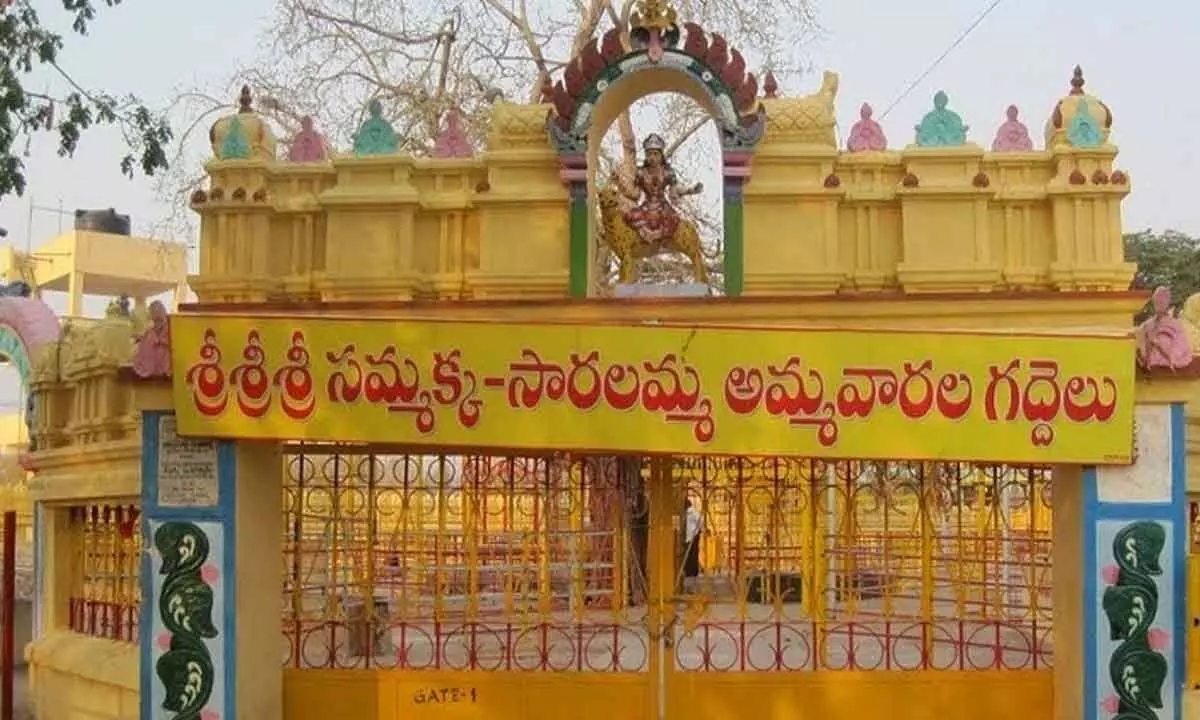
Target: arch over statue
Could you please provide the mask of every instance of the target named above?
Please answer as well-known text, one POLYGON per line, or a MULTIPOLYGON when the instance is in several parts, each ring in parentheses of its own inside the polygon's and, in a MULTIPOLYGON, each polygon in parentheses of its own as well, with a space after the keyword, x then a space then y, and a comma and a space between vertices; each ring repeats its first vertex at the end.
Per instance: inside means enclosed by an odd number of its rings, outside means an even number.
MULTIPOLYGON (((633 255, 625 243, 612 248, 622 263, 622 283, 633 277, 626 266, 638 257, 680 250, 693 259, 695 281, 704 283, 707 274, 687 249, 696 229, 672 214, 673 208, 642 185, 641 170, 637 182, 643 202, 662 215, 660 223, 643 212, 641 225, 627 218, 615 218, 599 193, 595 173, 598 148, 610 124, 636 101, 654 93, 674 92, 686 95, 702 106, 717 125, 721 141, 724 182, 724 270, 726 295, 739 295, 742 287, 742 186, 748 176, 750 155, 766 129, 766 111, 759 97, 757 77, 747 71, 744 57, 719 34, 708 34, 695 23, 677 23, 675 10, 664 0, 640 0, 631 18, 630 46, 623 42, 621 32, 614 28, 589 44, 568 65, 561 80, 546 89, 544 99, 552 104, 547 130, 563 164, 563 177, 571 192, 571 295, 586 296, 591 286, 591 203, 598 200, 605 224, 617 224, 624 241, 630 229, 642 239, 633 255)), ((627 187, 620 194, 632 194, 627 187)))
POLYGON ((27 398, 26 423, 29 433, 30 449, 33 450, 33 421, 34 417, 33 394, 29 392, 33 357, 44 347, 58 341, 60 334, 60 326, 58 318, 52 309, 39 299, 30 297, 31 289, 24 283, 12 283, 0 287, 0 356, 16 368, 27 398))

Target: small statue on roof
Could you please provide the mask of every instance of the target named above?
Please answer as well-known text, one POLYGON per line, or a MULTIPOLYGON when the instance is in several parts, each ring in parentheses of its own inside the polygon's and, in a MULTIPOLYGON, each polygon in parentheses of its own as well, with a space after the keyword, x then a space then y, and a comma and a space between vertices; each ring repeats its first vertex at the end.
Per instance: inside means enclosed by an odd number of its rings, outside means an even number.
POLYGON ((860 119, 853 125, 848 142, 848 149, 852 152, 881 151, 886 150, 887 142, 882 128, 878 122, 873 119, 873 110, 870 104, 864 102, 860 109, 860 119))
POLYGON ((380 155, 395 154, 399 148, 399 137, 389 122, 382 117, 383 113, 382 103, 377 98, 371 100, 368 106, 368 117, 363 123, 355 135, 353 147, 355 155, 360 157, 380 155))
POLYGON ((966 143, 966 133, 969 128, 964 124, 960 115, 948 108, 948 95, 943 91, 938 91, 934 97, 934 109, 925 115, 921 123, 916 126, 916 144, 921 147, 952 147, 961 146, 966 143))
POLYGON ((1006 111, 1006 120, 999 128, 994 139, 992 149, 997 152, 1025 152, 1032 151, 1033 144, 1026 126, 1018 119, 1019 113, 1017 106, 1011 104, 1006 111))
POLYGON ((327 158, 324 137, 314 129, 312 117, 306 116, 301 119, 301 129, 292 140, 287 159, 291 162, 322 162, 327 158))
POLYGON ((436 140, 433 151, 433 156, 439 158, 468 158, 472 156, 472 148, 468 137, 462 126, 461 113, 455 108, 451 108, 447 115, 446 127, 436 140))
POLYGON ((162 301, 154 301, 149 308, 151 325, 137 338, 132 365, 135 374, 142 378, 167 378, 171 376, 171 344, 169 322, 166 309, 162 301))

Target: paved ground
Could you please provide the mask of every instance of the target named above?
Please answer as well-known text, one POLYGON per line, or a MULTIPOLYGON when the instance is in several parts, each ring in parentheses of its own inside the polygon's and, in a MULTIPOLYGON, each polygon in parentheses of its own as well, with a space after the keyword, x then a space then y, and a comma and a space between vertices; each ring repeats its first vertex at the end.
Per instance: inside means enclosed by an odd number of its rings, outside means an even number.
POLYGON ((14 720, 33 720, 32 710, 28 705, 27 696, 28 674, 27 666, 16 667, 14 682, 14 720))

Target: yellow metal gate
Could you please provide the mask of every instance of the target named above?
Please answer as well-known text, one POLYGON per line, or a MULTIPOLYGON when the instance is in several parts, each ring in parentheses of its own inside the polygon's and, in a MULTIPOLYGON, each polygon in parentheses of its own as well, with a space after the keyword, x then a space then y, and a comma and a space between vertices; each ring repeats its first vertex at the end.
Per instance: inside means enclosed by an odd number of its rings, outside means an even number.
POLYGON ((681 580, 666 695, 672 718, 788 717, 923 716, 939 708, 950 714, 969 706, 973 717, 1051 716, 1051 672, 1050 479, 1048 470, 949 463, 824 462, 820 460, 736 457, 675 460, 672 484, 702 519, 699 574, 681 580))
POLYGON ((987 698, 974 714, 1050 712, 1049 476, 1045 470, 922 463, 869 463, 747 458, 636 458, 517 455, 396 455, 296 449, 287 459, 285 490, 285 698, 288 718, 410 718, 449 712, 488 718, 613 717, 649 718, 814 717, 877 711, 880 702, 937 704, 987 698))
POLYGON ((648 634, 648 594, 643 563, 648 518, 641 461, 610 458, 578 459, 536 455, 480 456, 354 454, 296 449, 287 459, 285 490, 285 705, 288 718, 410 718, 426 712, 444 713, 447 706, 486 717, 557 717, 566 706, 578 717, 642 716, 649 709, 654 645, 648 634))

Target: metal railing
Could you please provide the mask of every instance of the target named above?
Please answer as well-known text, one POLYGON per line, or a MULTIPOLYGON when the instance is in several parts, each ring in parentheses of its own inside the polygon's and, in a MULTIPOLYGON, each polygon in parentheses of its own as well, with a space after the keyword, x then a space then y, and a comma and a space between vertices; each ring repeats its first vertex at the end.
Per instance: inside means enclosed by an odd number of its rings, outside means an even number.
POLYGON ((677 672, 736 670, 1007 669, 1048 667, 1052 661, 1049 470, 949 463, 885 463, 743 458, 676 458, 670 470, 672 482, 653 486, 640 460, 521 455, 388 455, 365 452, 337 454, 326 448, 314 455, 295 448, 285 469, 284 664, 296 668, 361 668, 645 671, 659 635, 666 633, 677 672), (670 628, 651 627, 646 569, 655 553, 650 544, 682 533, 685 497, 701 517, 697 574, 686 572, 684 545, 676 547, 670 628), (666 491, 679 508, 667 533, 649 524, 650 497, 666 491))
POLYGON ((128 642, 137 642, 141 600, 141 556, 142 536, 139 526, 139 509, 134 505, 86 504, 72 507, 68 510, 70 534, 75 558, 71 581, 68 614, 70 629, 83 634, 128 642))

